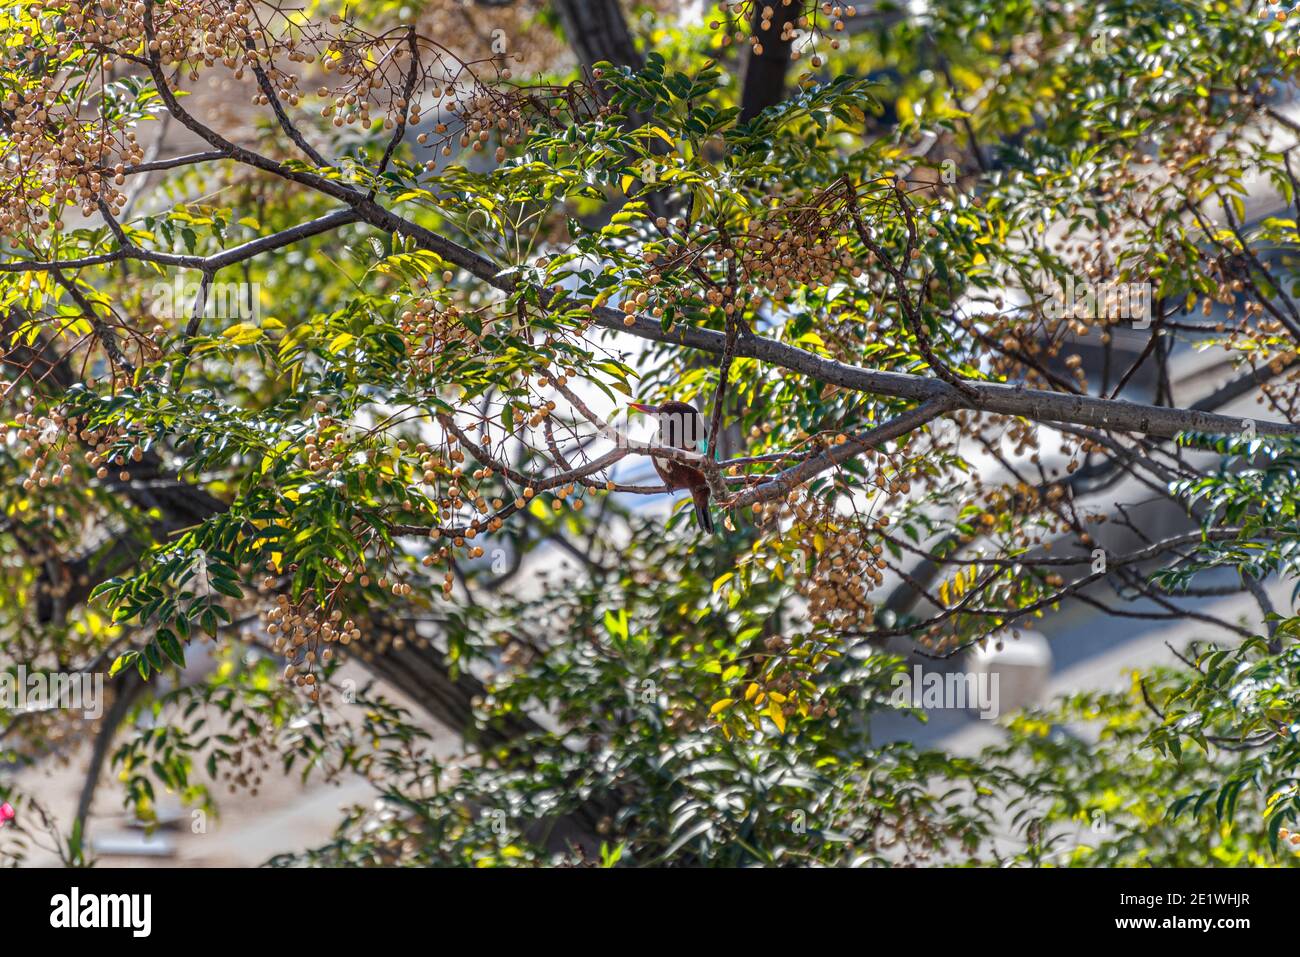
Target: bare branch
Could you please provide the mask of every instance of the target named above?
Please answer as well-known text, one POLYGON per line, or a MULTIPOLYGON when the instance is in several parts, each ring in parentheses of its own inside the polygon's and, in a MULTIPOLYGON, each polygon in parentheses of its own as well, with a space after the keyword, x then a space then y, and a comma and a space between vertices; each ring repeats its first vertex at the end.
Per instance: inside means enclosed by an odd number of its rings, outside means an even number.
POLYGON ((947 396, 927 400, 916 407, 868 431, 782 472, 770 480, 738 495, 729 504, 736 509, 781 497, 796 487, 851 458, 888 441, 913 432, 951 408, 951 401, 947 396))

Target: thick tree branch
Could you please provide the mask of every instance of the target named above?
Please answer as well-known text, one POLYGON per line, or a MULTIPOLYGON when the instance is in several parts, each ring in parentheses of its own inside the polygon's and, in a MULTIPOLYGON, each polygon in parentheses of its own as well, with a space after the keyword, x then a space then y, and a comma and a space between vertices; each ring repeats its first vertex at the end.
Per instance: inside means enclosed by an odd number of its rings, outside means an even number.
MULTIPOLYGON (((967 380, 970 396, 942 380, 904 373, 868 369, 836 361, 775 340, 755 335, 741 338, 736 345, 736 354, 800 372, 824 383, 873 394, 920 401, 944 397, 953 401, 953 407, 1047 422, 1058 422, 1170 438, 1181 432, 1237 433, 1246 428, 1244 419, 1191 409, 1182 409, 1032 389, 1014 385, 967 380)), ((725 335, 714 330, 676 325, 665 331, 657 319, 637 316, 632 326, 625 326, 623 313, 604 308, 597 313, 597 323, 612 330, 628 332, 645 339, 686 346, 719 355, 725 351, 725 335)), ((1300 426, 1284 423, 1254 421, 1256 434, 1300 435, 1300 426)))
POLYGON ((770 480, 737 495, 729 504, 736 509, 781 497, 819 474, 835 467, 847 460, 891 440, 913 432, 951 408, 951 400, 947 398, 928 399, 916 407, 868 431, 782 472, 770 480))
MULTIPOLYGON (((16 260, 0 263, 0 272, 32 272, 72 270, 127 260, 143 261, 171 267, 197 270, 211 274, 224 267, 240 263, 262 254, 360 220, 360 215, 352 208, 343 208, 317 218, 206 257, 147 250, 128 241, 112 252, 78 259, 41 261, 29 260, 16 260)), ((126 238, 111 220, 110 227, 120 240, 126 238)))

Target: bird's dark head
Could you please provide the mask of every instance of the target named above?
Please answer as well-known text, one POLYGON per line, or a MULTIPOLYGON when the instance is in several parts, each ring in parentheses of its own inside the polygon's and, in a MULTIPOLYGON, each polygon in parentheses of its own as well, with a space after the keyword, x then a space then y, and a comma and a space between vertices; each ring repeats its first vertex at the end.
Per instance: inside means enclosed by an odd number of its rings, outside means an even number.
POLYGON ((630 407, 636 411, 655 416, 658 421, 658 442, 667 446, 694 451, 701 451, 707 448, 705 424, 694 406, 680 401, 670 401, 659 405, 632 403, 630 407))
POLYGON ((643 403, 631 403, 630 407, 637 411, 648 414, 698 414, 694 406, 684 402, 676 401, 670 401, 659 405, 655 405, 643 403))

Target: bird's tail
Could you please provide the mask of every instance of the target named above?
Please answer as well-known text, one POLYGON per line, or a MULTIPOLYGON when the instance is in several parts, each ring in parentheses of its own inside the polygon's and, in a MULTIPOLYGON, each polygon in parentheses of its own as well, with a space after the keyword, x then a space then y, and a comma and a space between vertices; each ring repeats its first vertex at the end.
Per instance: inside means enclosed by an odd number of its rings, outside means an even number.
POLYGON ((707 533, 712 534, 716 531, 709 509, 710 493, 708 486, 700 485, 692 488, 691 492, 697 521, 701 529, 707 533))

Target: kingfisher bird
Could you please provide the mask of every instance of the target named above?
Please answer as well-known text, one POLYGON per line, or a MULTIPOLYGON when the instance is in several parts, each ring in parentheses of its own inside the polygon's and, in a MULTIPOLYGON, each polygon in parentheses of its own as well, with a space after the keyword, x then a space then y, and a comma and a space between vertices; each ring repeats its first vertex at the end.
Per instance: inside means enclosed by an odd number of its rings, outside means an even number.
MULTIPOLYGON (((703 419, 696 408, 686 402, 670 401, 658 406, 633 402, 630 408, 658 417, 658 443, 664 446, 695 452, 708 453, 708 447, 703 419)), ((713 533, 715 529, 709 510, 710 490, 706 477, 701 471, 683 463, 654 457, 653 462, 656 471, 670 491, 685 489, 690 491, 698 524, 704 532, 713 533)))

